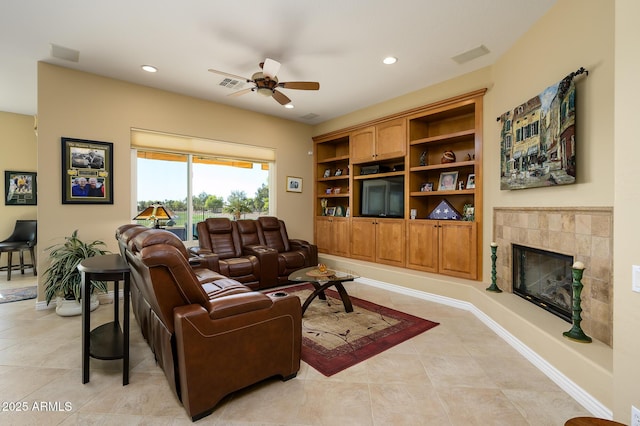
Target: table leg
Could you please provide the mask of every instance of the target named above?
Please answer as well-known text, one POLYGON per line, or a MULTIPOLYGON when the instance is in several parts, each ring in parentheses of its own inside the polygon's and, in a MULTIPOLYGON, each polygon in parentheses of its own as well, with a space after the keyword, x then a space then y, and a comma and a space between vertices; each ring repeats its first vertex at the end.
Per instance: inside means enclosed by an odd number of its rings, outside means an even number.
POLYGON ((335 287, 337 290, 343 303, 345 310, 345 312, 349 313, 354 311, 353 310, 352 303, 349 296, 341 282, 336 282, 335 287))
POLYGON ((89 369, 90 337, 90 290, 88 291, 87 287, 91 280, 86 277, 86 273, 81 273, 81 290, 82 312, 82 375, 83 373, 82 383, 85 384, 89 381, 89 369))
MULTIPOLYGON (((341 282, 330 281, 321 285, 318 283, 312 283, 315 289, 313 293, 306 299, 302 306, 302 315, 304 316, 305 311, 313 300, 319 295, 324 295, 324 290, 334 285, 340 296, 344 306, 346 312, 353 312, 352 303, 348 294, 343 286, 341 282)), ((320 296, 321 300, 326 300, 320 296)))
POLYGON ((130 334, 129 336, 130 316, 130 278, 129 274, 125 274, 124 281, 124 292, 123 333, 124 342, 123 343, 123 386, 129 384, 129 342, 130 334))

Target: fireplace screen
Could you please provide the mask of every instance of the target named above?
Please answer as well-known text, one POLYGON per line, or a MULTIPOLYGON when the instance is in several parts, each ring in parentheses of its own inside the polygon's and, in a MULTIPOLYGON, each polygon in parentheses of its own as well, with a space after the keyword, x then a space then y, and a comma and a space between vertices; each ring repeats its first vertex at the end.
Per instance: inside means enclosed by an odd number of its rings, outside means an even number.
POLYGON ((572 305, 572 271, 573 257, 551 252, 513 244, 513 267, 512 271, 513 277, 513 292, 518 295, 567 321, 571 323, 572 305))

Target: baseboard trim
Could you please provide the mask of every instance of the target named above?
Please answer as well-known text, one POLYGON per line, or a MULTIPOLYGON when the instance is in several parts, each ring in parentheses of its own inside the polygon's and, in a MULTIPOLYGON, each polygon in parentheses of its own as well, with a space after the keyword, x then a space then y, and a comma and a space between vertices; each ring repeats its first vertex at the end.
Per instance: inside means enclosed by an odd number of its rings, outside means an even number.
POLYGON ((447 297, 408 288, 367 278, 361 278, 355 280, 360 283, 390 291, 452 307, 468 311, 474 315, 530 362, 593 415, 597 417, 612 420, 613 416, 612 411, 574 382, 567 377, 512 334, 471 303, 447 297))
MULTIPOLYGON (((113 290, 111 290, 106 293, 102 293, 98 295, 99 303, 100 305, 109 304, 113 304, 114 294, 113 290)), ((47 305, 46 301, 37 301, 35 306, 35 310, 38 311, 51 309, 55 309, 56 305, 56 300, 54 299, 47 305)), ((119 300, 123 300, 124 296, 123 289, 119 289, 119 300)))

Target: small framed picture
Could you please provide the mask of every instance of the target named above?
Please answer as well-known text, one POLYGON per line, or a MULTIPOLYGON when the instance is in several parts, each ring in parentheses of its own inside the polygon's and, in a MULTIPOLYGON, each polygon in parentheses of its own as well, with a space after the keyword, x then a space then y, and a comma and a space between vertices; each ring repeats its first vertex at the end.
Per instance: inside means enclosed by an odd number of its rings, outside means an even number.
POLYGON ((334 174, 334 176, 341 176, 343 172, 342 173, 342 169, 338 168, 338 170, 337 168, 334 174))
POLYGON ((337 206, 334 215, 337 216, 344 217, 345 215, 344 207, 342 206, 337 206))
POLYGON ((337 207, 328 207, 326 210, 326 215, 329 216, 335 216, 336 208, 337 207))
POLYGON ((457 171, 453 172, 442 172, 440 175, 438 190, 440 191, 455 190, 458 177, 458 172, 457 171))
POLYGON ((465 204, 463 210, 463 218, 461 218, 465 221, 474 221, 475 211, 475 209, 473 205, 469 204, 465 204))
POLYGON ((475 174, 469 174, 467 180, 466 188, 469 189, 474 189, 475 187, 475 174))
POLYGON ((326 169, 324 172, 323 178, 327 178, 331 176, 331 169, 326 169))
POLYGON ((350 207, 346 207, 345 212, 345 217, 350 217, 350 207))
POLYGON ((340 187, 336 187, 334 188, 333 189, 333 194, 340 194, 341 190, 341 188, 340 187))
POLYGON ((301 193, 302 191, 302 178, 298 177, 287 176, 287 183, 286 190, 289 192, 296 192, 301 193))
POLYGON ((333 188, 326 188, 325 193, 328 194, 332 194, 333 188))
POLYGON ((425 182, 427 183, 423 183, 420 188, 420 192, 429 192, 433 191, 433 182, 425 182))
POLYGON ((5 171, 5 205, 37 205, 37 189, 36 172, 10 171, 5 171))

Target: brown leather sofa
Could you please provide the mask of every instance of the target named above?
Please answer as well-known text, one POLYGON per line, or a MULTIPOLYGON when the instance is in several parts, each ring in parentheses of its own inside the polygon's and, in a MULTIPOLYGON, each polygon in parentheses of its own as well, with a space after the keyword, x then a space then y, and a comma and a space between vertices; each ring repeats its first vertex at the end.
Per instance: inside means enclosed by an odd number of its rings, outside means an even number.
POLYGON ((247 219, 232 221, 227 218, 209 218, 197 224, 199 247, 196 252, 201 255, 212 253, 218 255, 220 259, 220 272, 243 283, 253 289, 263 289, 273 287, 288 282, 288 276, 296 270, 307 267, 317 265, 318 261, 316 246, 306 241, 298 239, 289 239, 284 222, 275 217, 265 216, 254 220, 247 219), (248 280, 240 274, 235 274, 235 270, 241 270, 248 271, 249 259, 255 269, 251 272, 254 279, 248 280))
POLYGON ((116 231, 120 249, 131 269, 131 288, 133 309, 156 360, 163 370, 171 387, 193 421, 210 414, 224 396, 270 377, 279 376, 286 380, 295 377, 300 367, 301 333, 301 307, 298 297, 287 295, 279 297, 256 292, 236 281, 203 267, 204 263, 217 261, 216 256, 192 261, 195 266, 190 265, 188 253, 183 244, 173 233, 160 229, 139 229, 126 225, 116 231))

